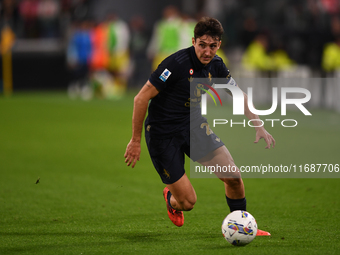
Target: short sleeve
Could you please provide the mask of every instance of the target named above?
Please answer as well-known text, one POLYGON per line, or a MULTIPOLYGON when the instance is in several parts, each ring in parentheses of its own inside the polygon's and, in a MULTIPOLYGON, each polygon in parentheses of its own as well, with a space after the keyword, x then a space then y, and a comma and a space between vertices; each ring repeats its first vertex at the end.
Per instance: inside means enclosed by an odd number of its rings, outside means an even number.
POLYGON ((150 75, 149 80, 151 84, 155 86, 157 90, 161 91, 171 84, 172 84, 177 81, 178 74, 176 62, 173 56, 169 56, 168 58, 164 59, 154 72, 150 75))

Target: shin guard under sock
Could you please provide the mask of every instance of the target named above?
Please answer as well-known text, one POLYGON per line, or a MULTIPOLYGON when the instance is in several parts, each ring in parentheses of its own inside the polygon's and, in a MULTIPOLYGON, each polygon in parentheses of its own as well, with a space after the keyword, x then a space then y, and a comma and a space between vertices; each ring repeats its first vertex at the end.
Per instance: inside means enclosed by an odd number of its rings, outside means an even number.
POLYGON ((241 210, 246 211, 246 198, 238 199, 231 199, 226 196, 227 203, 230 209, 230 212, 232 212, 236 210, 241 210))

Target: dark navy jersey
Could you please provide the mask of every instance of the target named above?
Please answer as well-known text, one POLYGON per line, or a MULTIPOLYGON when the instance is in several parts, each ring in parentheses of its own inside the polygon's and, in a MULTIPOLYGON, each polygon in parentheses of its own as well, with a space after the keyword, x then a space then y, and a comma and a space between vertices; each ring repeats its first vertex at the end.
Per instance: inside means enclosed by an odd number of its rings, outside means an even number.
POLYGON ((201 115, 200 103, 201 99, 201 93, 190 93, 190 90, 198 90, 194 82, 189 83, 197 78, 225 78, 229 75, 229 71, 223 62, 221 58, 216 55, 209 64, 203 65, 197 58, 194 47, 191 47, 181 50, 171 55, 165 59, 151 75, 149 79, 152 85, 156 87, 159 92, 159 94, 151 100, 148 110, 148 116, 145 123, 145 126, 151 137, 166 138, 181 132, 190 130, 190 118, 196 120, 204 119, 201 115), (196 98, 190 97, 190 95, 195 95, 196 98))

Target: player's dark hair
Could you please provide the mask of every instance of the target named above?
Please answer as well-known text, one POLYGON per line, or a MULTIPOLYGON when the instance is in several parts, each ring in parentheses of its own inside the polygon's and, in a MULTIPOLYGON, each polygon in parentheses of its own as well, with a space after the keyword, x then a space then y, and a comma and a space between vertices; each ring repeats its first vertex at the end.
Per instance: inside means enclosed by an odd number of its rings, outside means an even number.
POLYGON ((200 20, 196 25, 194 31, 194 36, 195 40, 205 35, 211 36, 213 39, 217 40, 221 40, 222 35, 224 32, 223 28, 221 24, 217 19, 208 17, 204 17, 200 19, 200 20))

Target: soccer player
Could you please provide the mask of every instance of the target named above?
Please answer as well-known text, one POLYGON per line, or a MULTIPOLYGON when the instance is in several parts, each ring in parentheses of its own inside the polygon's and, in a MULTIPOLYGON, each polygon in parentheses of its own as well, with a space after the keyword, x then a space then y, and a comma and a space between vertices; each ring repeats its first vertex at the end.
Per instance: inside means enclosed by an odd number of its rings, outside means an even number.
MULTIPOLYGON (((204 17, 196 24, 191 47, 181 50, 166 58, 151 75, 149 79, 134 99, 134 105, 132 123, 132 137, 126 148, 125 156, 125 163, 134 167, 140 158, 141 146, 141 136, 144 119, 148 108, 148 116, 145 121, 145 137, 151 159, 161 179, 166 186, 163 191, 163 195, 166 202, 169 218, 175 225, 181 227, 184 223, 183 211, 189 211, 193 209, 197 199, 195 191, 185 172, 184 165, 185 154, 195 161, 205 166, 217 165, 222 166, 227 166, 238 171, 225 176, 217 176, 224 182, 226 198, 230 211, 241 210, 246 210, 246 201, 244 187, 240 172, 236 166, 230 153, 223 142, 210 130, 206 118, 196 115, 190 126, 190 105, 193 99, 190 100, 190 80, 197 78, 204 78, 215 77, 231 79, 229 71, 224 64, 222 59, 215 54, 220 47, 223 28, 219 21, 213 18, 204 17), (190 155, 190 138, 192 134, 196 137, 194 146, 200 146, 205 149, 198 154, 190 155)), ((245 115, 252 120, 256 130, 255 144, 263 137, 268 148, 275 147, 275 140, 260 124, 259 117, 249 111, 247 100, 247 96, 244 92, 245 115)), ((270 235, 269 233, 260 230, 257 235, 270 235)))

